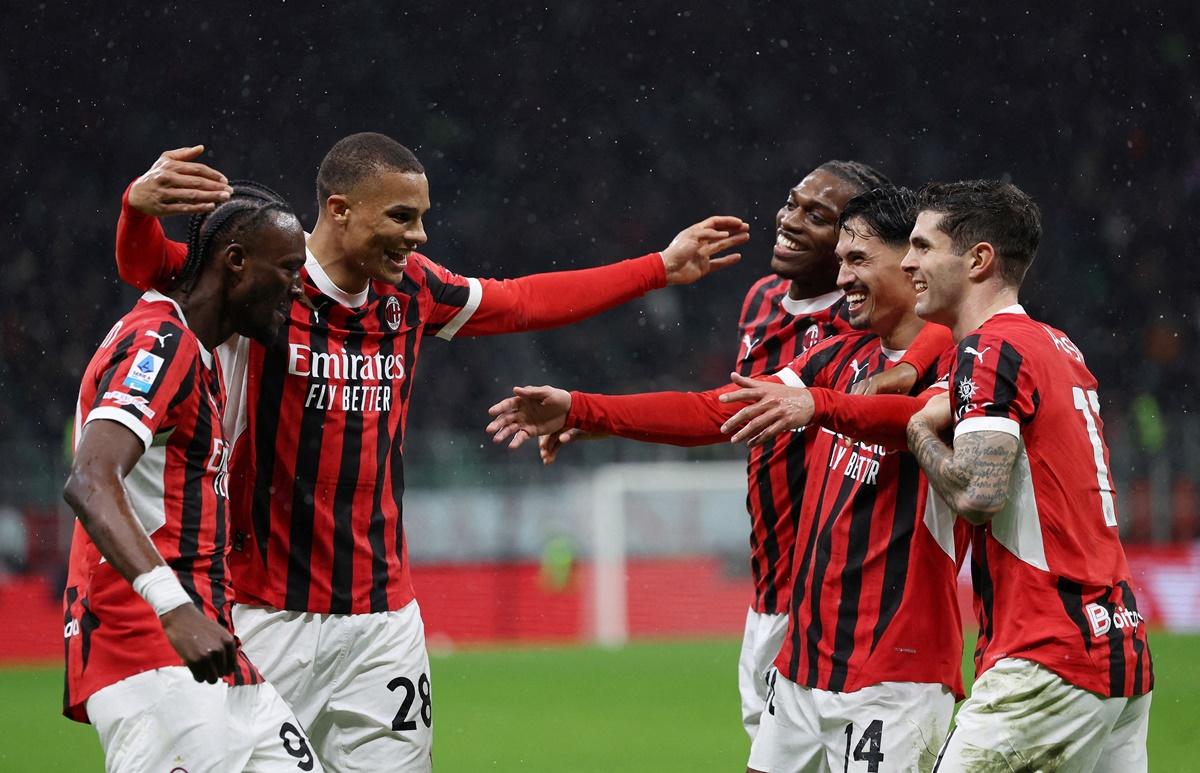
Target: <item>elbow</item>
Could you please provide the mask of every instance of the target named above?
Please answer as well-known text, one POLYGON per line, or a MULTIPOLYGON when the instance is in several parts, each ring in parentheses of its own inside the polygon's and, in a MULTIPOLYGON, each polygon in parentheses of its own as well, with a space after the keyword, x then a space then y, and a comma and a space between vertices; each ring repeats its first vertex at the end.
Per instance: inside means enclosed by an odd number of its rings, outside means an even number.
POLYGON ((1003 510, 1007 503, 1007 497, 986 497, 970 492, 965 492, 956 498, 953 506, 956 513, 962 518, 972 525, 984 525, 990 522, 994 516, 1003 510))
POLYGON ((93 487, 92 482, 87 474, 77 468, 73 468, 70 473, 63 489, 62 495, 65 502, 81 520, 86 520, 86 505, 93 487))

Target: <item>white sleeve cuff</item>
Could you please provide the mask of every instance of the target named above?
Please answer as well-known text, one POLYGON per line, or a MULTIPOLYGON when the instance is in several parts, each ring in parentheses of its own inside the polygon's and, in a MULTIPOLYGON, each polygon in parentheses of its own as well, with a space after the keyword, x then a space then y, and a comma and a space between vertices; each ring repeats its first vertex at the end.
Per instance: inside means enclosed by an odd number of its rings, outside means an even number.
POLYGON ((1001 432, 1020 438, 1020 424, 1011 418, 1005 417, 976 416, 967 418, 958 423, 955 429, 954 435, 955 439, 962 435, 974 432, 987 431, 1001 432))
POLYGON ((88 415, 84 423, 85 426, 95 420, 102 419, 114 421, 124 426, 131 431, 141 440, 146 451, 150 448, 153 438, 151 430, 140 421, 121 408, 109 406, 102 406, 92 410, 88 415))
POLYGON ((777 377, 786 385, 790 387, 803 388, 806 386, 801 378, 793 371, 790 368, 786 367, 773 374, 777 377))
POLYGON ((480 305, 483 290, 481 282, 475 278, 468 278, 469 295, 467 302, 455 316, 445 325, 439 331, 435 336, 450 341, 454 336, 471 317, 480 305))

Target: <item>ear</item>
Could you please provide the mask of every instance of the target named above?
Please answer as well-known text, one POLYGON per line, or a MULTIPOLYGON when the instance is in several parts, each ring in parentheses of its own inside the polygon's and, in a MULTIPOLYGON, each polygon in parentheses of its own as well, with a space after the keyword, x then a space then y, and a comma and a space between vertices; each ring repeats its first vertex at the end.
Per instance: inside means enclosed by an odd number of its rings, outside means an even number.
POLYGON ((999 258, 993 246, 987 242, 980 242, 973 246, 967 253, 968 267, 968 277, 973 280, 978 281, 994 276, 998 276, 1000 272, 999 258))
POLYGON ((344 225, 348 216, 350 209, 350 204, 348 198, 341 194, 333 194, 328 197, 324 203, 324 210, 336 223, 344 225))
POLYGON ((247 267, 247 261, 246 252, 243 246, 238 243, 230 243, 222 252, 221 259, 224 263, 229 274, 237 276, 245 272, 247 267))

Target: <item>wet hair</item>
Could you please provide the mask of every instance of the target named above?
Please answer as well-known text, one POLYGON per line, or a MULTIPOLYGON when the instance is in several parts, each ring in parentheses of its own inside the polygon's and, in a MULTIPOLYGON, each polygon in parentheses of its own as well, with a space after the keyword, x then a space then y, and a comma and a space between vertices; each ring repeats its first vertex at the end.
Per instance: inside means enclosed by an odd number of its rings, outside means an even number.
POLYGON ((270 212, 282 212, 296 217, 291 207, 280 195, 264 185, 249 181, 231 181, 232 197, 209 213, 193 215, 189 225, 187 256, 184 265, 176 277, 174 285, 185 287, 193 285, 210 258, 215 246, 223 246, 230 242, 242 240, 257 227, 270 212))
POLYGON ((992 244, 998 257, 1001 276, 1010 285, 1019 286, 1036 254, 1042 231, 1040 210, 1031 197, 1015 185, 997 180, 971 180, 949 183, 929 183, 918 192, 917 211, 933 211, 942 214, 938 229, 950 236, 954 251, 962 253, 981 242, 992 244))
POLYGON ((838 219, 838 228, 854 235, 862 235, 848 224, 855 218, 862 222, 869 235, 874 235, 890 246, 906 245, 915 223, 917 194, 908 188, 887 185, 869 190, 850 199, 844 207, 838 219))
POLYGON ((856 193, 860 193, 874 189, 892 185, 891 181, 883 174, 871 166, 857 161, 835 160, 829 160, 817 167, 817 171, 826 171, 856 187, 856 193))
POLYGON ((330 195, 347 193, 359 185, 364 179, 386 171, 421 174, 426 170, 411 150, 385 135, 372 132, 365 132, 350 135, 338 141, 326 154, 319 167, 316 184, 318 204, 322 205, 330 195))

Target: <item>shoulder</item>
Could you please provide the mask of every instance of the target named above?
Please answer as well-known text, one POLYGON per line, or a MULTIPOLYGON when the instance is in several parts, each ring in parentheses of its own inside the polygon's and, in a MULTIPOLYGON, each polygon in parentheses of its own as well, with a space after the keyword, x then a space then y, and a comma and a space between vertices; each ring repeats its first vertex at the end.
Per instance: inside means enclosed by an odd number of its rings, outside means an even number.
POLYGON ((880 338, 869 331, 852 331, 831 336, 820 341, 807 350, 802 358, 807 364, 809 370, 821 370, 832 365, 842 366, 855 356, 867 353, 874 353, 880 351, 880 338))

